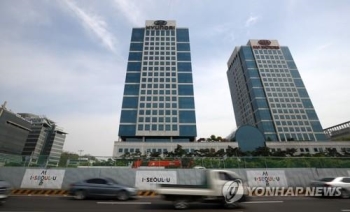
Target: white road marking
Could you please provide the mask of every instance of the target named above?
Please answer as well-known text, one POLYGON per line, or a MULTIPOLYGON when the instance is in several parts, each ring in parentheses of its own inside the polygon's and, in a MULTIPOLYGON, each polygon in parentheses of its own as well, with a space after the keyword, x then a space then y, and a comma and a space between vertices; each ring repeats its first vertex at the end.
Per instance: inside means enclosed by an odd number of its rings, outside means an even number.
POLYGON ((97 204, 110 204, 114 205, 114 204, 129 205, 140 205, 149 204, 153 204, 150 202, 97 202, 97 204))
POLYGON ((248 204, 252 204, 267 203, 282 203, 285 201, 251 201, 247 202, 243 202, 243 203, 248 204))
POLYGON ((345 212, 350 212, 350 209, 343 209, 340 211, 345 212))

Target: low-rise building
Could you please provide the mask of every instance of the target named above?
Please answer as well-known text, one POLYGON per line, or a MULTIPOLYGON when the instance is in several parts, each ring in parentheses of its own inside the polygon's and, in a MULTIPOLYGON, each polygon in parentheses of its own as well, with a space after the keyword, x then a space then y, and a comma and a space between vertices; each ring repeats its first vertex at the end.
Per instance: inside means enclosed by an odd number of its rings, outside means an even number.
POLYGON ((25 119, 19 115, 11 111, 6 108, 6 101, 0 108, 0 153, 5 154, 10 154, 21 155, 23 149, 25 145, 28 135, 31 131, 31 122, 25 119))
MULTIPOLYGON (((127 153, 131 154, 139 151, 141 154, 146 155, 149 153, 156 152, 163 154, 167 152, 173 152, 176 148, 179 143, 186 152, 194 152, 195 150, 206 149, 213 149, 216 151, 223 149, 226 152, 227 147, 238 148, 238 142, 200 142, 180 143, 166 142, 168 143, 148 142, 125 142, 115 141, 114 146, 113 157, 120 157, 127 153)), ((294 148, 296 150, 295 155, 306 154, 314 154, 318 153, 325 152, 329 149, 335 148, 341 154, 345 151, 350 152, 350 142, 337 142, 333 141, 327 142, 304 142, 290 141, 288 142, 266 142, 266 146, 273 152, 278 151, 283 151, 294 148)))
POLYGON ((324 131, 328 138, 332 140, 342 140, 350 137, 350 121, 349 121, 324 129, 324 131))
POLYGON ((30 163, 36 163, 41 165, 43 164, 58 165, 59 160, 62 152, 66 136, 67 133, 61 127, 57 126, 55 122, 45 117, 27 113, 20 113, 21 116, 28 120, 32 123, 31 130, 29 134, 22 152, 22 155, 28 156, 30 159, 30 163))

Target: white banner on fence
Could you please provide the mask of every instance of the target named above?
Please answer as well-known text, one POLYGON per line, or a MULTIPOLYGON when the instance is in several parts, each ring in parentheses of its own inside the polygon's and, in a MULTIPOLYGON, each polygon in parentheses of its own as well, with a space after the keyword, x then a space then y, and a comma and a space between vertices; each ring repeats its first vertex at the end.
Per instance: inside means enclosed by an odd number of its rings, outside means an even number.
POLYGON ((26 171, 22 180, 21 187, 22 188, 32 188, 51 189, 61 189, 62 184, 65 173, 65 170, 45 169, 26 169, 26 171))
POLYGON ((159 184, 177 184, 177 175, 176 171, 138 171, 136 172, 135 183, 135 187, 142 190, 152 190, 156 189, 156 185, 159 184))
POLYGON ((247 171, 248 186, 252 187, 288 187, 288 185, 284 170, 256 170, 252 171, 247 171))

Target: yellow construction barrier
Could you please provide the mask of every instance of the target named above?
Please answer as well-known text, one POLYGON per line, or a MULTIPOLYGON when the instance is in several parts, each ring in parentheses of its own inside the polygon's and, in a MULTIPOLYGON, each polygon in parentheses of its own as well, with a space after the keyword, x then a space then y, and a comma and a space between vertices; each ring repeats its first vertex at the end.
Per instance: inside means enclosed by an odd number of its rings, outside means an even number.
MULTIPOLYGON (((66 196, 68 195, 68 191, 67 190, 55 189, 14 189, 13 191, 12 189, 11 195, 17 195, 36 196, 34 195, 41 196, 49 196, 53 195, 58 196, 66 196)), ((151 197, 153 196, 157 196, 157 193, 154 191, 138 191, 138 196, 147 196, 151 197)))
POLYGON ((68 194, 68 192, 67 190, 55 189, 14 189, 13 191, 12 189, 11 195, 46 195, 50 195, 63 196, 68 194))
POLYGON ((154 191, 138 191, 138 196, 157 196, 157 193, 154 191))

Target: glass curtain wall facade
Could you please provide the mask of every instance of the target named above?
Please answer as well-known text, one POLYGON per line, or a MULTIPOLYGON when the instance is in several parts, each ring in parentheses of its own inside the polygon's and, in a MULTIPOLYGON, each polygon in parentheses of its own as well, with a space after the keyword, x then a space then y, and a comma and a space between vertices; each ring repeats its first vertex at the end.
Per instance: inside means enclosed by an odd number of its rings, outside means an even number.
POLYGON ((277 40, 250 40, 246 46, 236 47, 227 63, 228 67, 227 74, 233 106, 237 127, 244 125, 250 125, 256 127, 263 132, 267 141, 325 141, 327 140, 317 115, 301 77, 288 47, 279 45, 277 40))
POLYGON ((133 28, 132 33, 123 98, 119 130, 118 134, 122 141, 133 142, 185 142, 194 141, 196 136, 196 122, 192 72, 190 48, 189 31, 187 28, 176 28, 176 21, 167 21, 160 20, 156 21, 146 21, 146 26, 143 28, 133 28))
POLYGON ((17 114, 10 111, 6 109, 5 104, 0 107, 0 153, 12 154, 21 155, 23 149, 25 145, 27 137, 31 130, 31 123, 23 118, 17 114))
POLYGON ((26 156, 30 156, 31 162, 39 164, 46 164, 57 165, 59 161, 63 148, 66 136, 67 133, 63 131, 63 129, 59 127, 51 120, 47 118, 32 114, 24 113, 20 113, 21 116, 32 123, 31 130, 29 134, 22 152, 22 155, 26 156))

